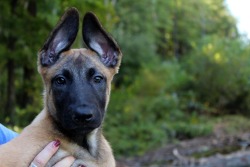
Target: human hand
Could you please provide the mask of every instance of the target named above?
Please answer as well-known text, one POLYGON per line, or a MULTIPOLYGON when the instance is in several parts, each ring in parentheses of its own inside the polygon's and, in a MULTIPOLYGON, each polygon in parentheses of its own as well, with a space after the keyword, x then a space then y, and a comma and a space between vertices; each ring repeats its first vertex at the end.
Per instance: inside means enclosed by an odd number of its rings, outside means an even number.
MULTIPOLYGON (((34 159, 30 165, 29 167, 44 167, 50 159, 56 152, 59 149, 60 143, 59 139, 54 141, 50 142, 34 159)), ((73 163, 75 160, 76 159, 72 156, 68 156, 56 163, 53 167, 70 167, 73 163)))

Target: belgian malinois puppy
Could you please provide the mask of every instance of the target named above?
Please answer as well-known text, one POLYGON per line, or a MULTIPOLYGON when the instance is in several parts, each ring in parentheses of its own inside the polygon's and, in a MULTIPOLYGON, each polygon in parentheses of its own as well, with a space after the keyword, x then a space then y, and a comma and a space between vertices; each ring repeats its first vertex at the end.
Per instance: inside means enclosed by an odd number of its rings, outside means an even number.
POLYGON ((112 78, 118 71, 122 55, 117 44, 102 27, 96 17, 93 13, 88 13, 84 16, 83 21, 82 35, 88 49, 83 48, 79 49, 69 49, 77 35, 79 23, 79 16, 78 11, 74 8, 69 8, 65 13, 55 28, 51 33, 38 55, 38 70, 42 77, 44 84, 44 108, 29 126, 27 126, 19 136, 8 143, 4 145, 0 146, 0 166, 7 167, 19 166, 22 167, 27 167, 38 153, 51 141, 57 139, 61 140, 61 147, 55 155, 46 166, 52 166, 61 159, 72 154, 76 159, 72 167, 82 165, 88 167, 115 167, 115 162, 111 148, 102 134, 101 126, 109 100, 112 78))

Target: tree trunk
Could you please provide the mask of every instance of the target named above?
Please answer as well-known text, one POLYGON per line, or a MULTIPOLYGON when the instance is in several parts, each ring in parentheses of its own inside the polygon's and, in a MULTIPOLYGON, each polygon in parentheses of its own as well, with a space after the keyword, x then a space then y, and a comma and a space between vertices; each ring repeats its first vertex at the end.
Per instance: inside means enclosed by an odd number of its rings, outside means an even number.
MULTIPOLYGON (((26 105, 32 104, 33 100, 34 102, 33 96, 29 93, 32 92, 34 82, 30 82, 34 79, 35 70, 29 63, 25 63, 23 67, 23 89, 21 97, 22 97, 20 107, 24 108, 28 106, 26 105)), ((27 8, 28 12, 32 17, 36 17, 37 11, 36 0, 29 0, 27 8)))
POLYGON ((30 68, 28 65, 23 67, 23 84, 22 88, 23 90, 21 94, 22 99, 20 99, 20 104, 19 104, 21 108, 25 108, 30 104, 32 104, 34 100, 33 101, 33 97, 30 92, 32 92, 32 90, 34 87, 35 86, 31 85, 35 83, 30 81, 34 80, 34 76, 35 72, 34 69, 30 68))
POLYGON ((7 96, 6 107, 4 115, 4 118, 9 117, 10 119, 11 120, 5 123, 13 124, 13 118, 15 114, 15 87, 14 83, 15 79, 15 67, 14 60, 9 59, 7 63, 7 78, 8 76, 7 83, 8 81, 7 88, 7 96))
MULTIPOLYGON (((6 117, 10 118, 9 122, 7 119, 6 123, 9 124, 13 124, 13 119, 15 115, 15 61, 11 58, 10 57, 7 61, 7 97, 5 109, 4 114, 4 118, 6 118, 6 117)), ((9 37, 7 41, 7 49, 11 51, 15 49, 15 45, 16 39, 13 37, 9 37)), ((15 11, 17 4, 17 0, 11 0, 10 2, 11 8, 11 12, 14 16, 15 15, 15 11)))

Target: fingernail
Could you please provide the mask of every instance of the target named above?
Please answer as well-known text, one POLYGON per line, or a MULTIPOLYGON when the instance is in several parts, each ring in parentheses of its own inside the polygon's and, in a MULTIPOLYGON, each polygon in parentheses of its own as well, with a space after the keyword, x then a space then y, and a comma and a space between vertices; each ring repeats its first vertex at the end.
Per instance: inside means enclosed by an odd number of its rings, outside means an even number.
POLYGON ((60 143, 61 144, 59 140, 55 140, 53 144, 55 147, 59 147, 60 143))

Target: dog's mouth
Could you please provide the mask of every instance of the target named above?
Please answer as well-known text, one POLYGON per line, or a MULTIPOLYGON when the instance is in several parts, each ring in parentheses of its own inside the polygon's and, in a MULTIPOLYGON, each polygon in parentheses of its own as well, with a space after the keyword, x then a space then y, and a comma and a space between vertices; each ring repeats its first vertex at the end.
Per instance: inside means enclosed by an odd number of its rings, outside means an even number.
POLYGON ((70 132, 74 134, 78 134, 83 135, 88 134, 94 130, 95 129, 97 128, 89 127, 75 127, 77 128, 70 129, 70 132))
POLYGON ((63 128, 74 131, 91 131, 99 127, 101 125, 73 125, 75 126, 67 127, 69 126, 67 126, 63 128))
POLYGON ((60 125, 61 129, 63 129, 63 131, 69 133, 73 135, 73 134, 78 135, 84 135, 89 133, 95 129, 101 126, 101 122, 100 120, 96 120, 91 122, 76 122, 72 119, 65 119, 63 120, 62 120, 58 122, 60 125))
POLYGON ((66 123, 65 121, 65 123, 61 121, 62 122, 56 122, 56 125, 61 133, 65 135, 73 136, 86 135, 93 131, 95 129, 99 127, 99 126, 90 125, 86 125, 82 126, 76 125, 68 122, 66 123))

